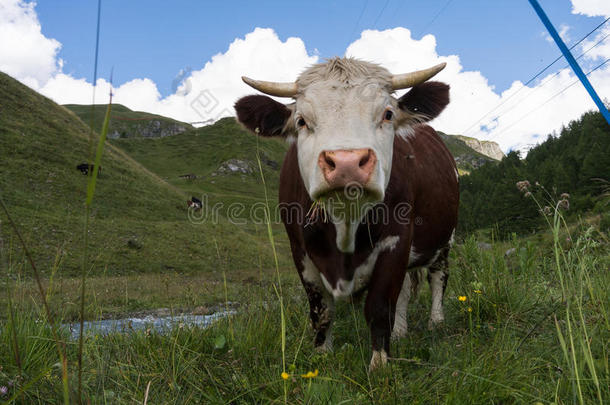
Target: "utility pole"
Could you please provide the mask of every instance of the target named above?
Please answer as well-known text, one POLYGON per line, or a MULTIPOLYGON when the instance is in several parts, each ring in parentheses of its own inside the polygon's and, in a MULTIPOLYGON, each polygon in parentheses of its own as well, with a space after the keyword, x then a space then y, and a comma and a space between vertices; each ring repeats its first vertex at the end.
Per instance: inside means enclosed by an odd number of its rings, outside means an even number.
POLYGON ((609 124, 610 126, 610 113, 595 91, 595 90, 571 53, 559 35, 551 22, 537 0, 528 0, 547 29, 549 33, 554 40, 573 70, 576 75, 580 80, 587 91, 597 106, 600 112, 609 124))

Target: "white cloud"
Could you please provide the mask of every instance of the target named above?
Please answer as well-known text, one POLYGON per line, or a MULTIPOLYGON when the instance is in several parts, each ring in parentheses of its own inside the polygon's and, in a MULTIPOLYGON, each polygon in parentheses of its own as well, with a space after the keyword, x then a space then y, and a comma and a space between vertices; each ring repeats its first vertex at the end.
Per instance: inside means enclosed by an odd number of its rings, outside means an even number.
POLYGON ((610 16, 610 2, 607 0, 571 0, 572 4, 572 13, 577 14, 582 14, 590 17, 597 16, 603 16, 607 17, 610 16))
MULTIPOLYGON (((380 63, 394 73, 416 70, 446 61, 448 66, 435 78, 451 84, 451 103, 441 116, 432 122, 434 127, 448 133, 462 133, 482 139, 496 140, 503 150, 516 149, 544 140, 545 135, 559 128, 595 106, 580 84, 575 85, 558 95, 562 90, 576 79, 568 68, 542 79, 539 84, 524 88, 520 81, 515 81, 510 88, 498 95, 481 72, 464 70, 458 55, 439 55, 436 48, 436 38, 431 34, 415 40, 408 29, 400 27, 383 31, 367 30, 347 48, 346 55, 380 63), (502 107, 479 122, 481 116, 503 101, 502 107)), ((232 106, 238 97, 255 92, 240 80, 242 75, 264 80, 291 81, 307 66, 319 60, 316 50, 309 53, 301 39, 292 37, 282 41, 272 29, 257 28, 242 38, 235 39, 225 52, 215 55, 200 69, 183 72, 184 79, 173 94, 163 98, 154 82, 147 78, 137 78, 113 88, 114 101, 135 110, 152 112, 188 122, 204 121, 234 114, 232 106)), ((57 54, 62 44, 42 35, 33 4, 15 0, 0 0, 0 38, 25 38, 17 45, 0 42, 0 69, 6 72, 61 104, 71 103, 90 104, 92 99, 92 85, 84 79, 75 78, 62 72, 62 63, 57 54)), ((610 97, 610 63, 591 75, 590 79, 602 97, 610 97)), ((610 45, 597 47, 587 54, 586 61, 593 66, 610 55, 610 45)), ((585 13, 605 13, 605 1, 585 8, 583 1, 573 0, 574 10, 585 13)), ((110 86, 106 80, 99 79, 96 90, 96 102, 106 102, 110 86)), ((582 44, 582 50, 587 49, 605 33, 600 33, 597 37, 582 44)))
POLYGON ((34 88, 45 84, 46 80, 57 72, 60 67, 61 61, 57 59, 57 54, 62 45, 54 39, 46 38, 41 31, 41 27, 34 9, 35 3, 25 3, 19 0, 0 0, 0 53, 0 70, 18 79, 34 88))

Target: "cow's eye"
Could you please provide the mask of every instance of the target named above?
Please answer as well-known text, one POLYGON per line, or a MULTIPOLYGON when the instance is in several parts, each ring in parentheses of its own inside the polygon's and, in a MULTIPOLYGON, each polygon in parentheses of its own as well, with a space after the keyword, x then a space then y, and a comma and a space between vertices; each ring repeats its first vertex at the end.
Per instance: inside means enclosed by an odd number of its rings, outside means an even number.
POLYGON ((394 113, 390 110, 386 110, 384 113, 384 120, 387 121, 392 121, 394 113))
POLYGON ((299 129, 305 127, 307 126, 305 125, 307 125, 305 121, 302 117, 297 120, 297 126, 299 129))

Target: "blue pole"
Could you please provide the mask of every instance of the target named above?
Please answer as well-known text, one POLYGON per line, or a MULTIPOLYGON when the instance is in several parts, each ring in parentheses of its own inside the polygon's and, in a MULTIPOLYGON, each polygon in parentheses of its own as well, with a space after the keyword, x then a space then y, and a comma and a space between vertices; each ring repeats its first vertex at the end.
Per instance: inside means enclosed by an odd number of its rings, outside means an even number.
POLYGON ((573 70, 576 75, 580 80, 599 109, 600 112, 604 117, 610 126, 610 113, 595 91, 593 87, 573 56, 559 35, 537 0, 529 0, 532 6, 547 29, 573 70))

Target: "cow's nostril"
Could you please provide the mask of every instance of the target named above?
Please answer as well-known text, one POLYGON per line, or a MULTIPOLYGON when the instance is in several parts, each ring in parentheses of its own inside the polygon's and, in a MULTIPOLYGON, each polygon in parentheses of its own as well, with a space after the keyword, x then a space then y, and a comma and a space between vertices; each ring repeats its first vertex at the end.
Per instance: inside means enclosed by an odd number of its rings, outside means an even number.
POLYGON ((370 150, 360 159, 359 165, 360 167, 364 166, 369 162, 371 153, 370 150))
POLYGON ((336 166, 334 161, 327 155, 325 153, 325 161, 328 166, 333 169, 335 169, 336 166))

